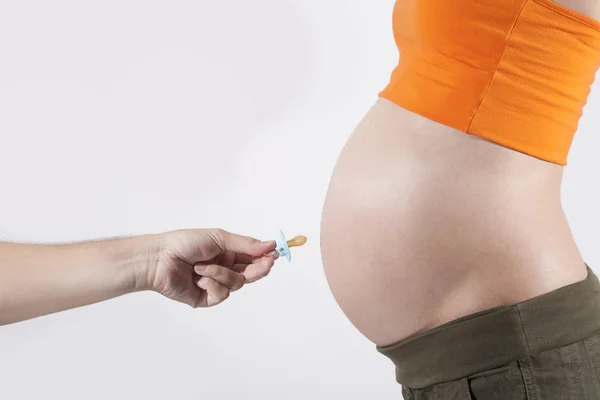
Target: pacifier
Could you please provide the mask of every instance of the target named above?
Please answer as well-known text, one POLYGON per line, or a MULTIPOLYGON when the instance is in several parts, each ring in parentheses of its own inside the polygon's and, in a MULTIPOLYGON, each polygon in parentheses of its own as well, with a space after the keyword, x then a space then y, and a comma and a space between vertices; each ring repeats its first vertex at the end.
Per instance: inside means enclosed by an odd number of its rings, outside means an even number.
POLYGON ((290 248, 303 246, 307 241, 307 237, 300 235, 295 237, 289 240, 286 239, 282 231, 280 231, 278 236, 276 239, 276 251, 279 253, 280 257, 285 257, 289 261, 291 261, 291 253, 290 248))

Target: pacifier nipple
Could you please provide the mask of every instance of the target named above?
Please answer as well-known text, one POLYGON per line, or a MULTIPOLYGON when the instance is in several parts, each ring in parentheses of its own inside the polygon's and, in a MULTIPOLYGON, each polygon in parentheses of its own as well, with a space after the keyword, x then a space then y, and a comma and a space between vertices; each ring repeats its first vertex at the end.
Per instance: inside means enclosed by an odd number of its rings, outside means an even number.
POLYGON ((286 241, 288 247, 298 247, 302 246, 307 242, 307 238, 304 236, 300 235, 286 241))
POLYGON ((286 241, 284 234, 281 231, 276 239, 276 249, 281 257, 285 257, 289 261, 291 261, 291 254, 290 247, 298 247, 302 246, 307 242, 307 238, 304 236, 297 236, 291 239, 286 241))

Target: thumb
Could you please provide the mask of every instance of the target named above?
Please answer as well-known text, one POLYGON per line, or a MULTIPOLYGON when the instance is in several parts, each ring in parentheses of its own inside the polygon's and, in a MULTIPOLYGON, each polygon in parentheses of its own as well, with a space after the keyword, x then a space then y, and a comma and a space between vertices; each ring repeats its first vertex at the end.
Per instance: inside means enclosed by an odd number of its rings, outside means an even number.
POLYGON ((253 256, 261 256, 275 249, 276 246, 275 241, 262 242, 257 239, 250 237, 236 234, 220 229, 213 229, 206 232, 213 240, 218 247, 223 251, 229 251, 237 253, 247 254, 253 256))

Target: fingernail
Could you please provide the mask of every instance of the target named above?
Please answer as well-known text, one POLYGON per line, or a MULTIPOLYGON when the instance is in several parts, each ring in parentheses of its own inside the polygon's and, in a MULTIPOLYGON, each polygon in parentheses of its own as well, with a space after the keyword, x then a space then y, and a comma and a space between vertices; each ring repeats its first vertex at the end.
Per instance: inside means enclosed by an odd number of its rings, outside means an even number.
POLYGON ((279 256, 279 252, 276 250, 274 250, 264 256, 271 257, 277 257, 279 256))
POLYGON ((199 272, 202 272, 207 270, 208 266, 206 265, 196 265, 195 270, 199 272))

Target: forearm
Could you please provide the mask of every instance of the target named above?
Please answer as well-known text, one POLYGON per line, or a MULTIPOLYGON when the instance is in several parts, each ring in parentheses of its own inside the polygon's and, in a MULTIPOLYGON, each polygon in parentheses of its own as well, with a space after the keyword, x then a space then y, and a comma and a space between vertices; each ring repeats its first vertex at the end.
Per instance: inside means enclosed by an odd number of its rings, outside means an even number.
POLYGON ((0 243, 0 325, 16 322, 109 299, 132 292, 147 289, 146 285, 145 272, 151 263, 156 261, 157 250, 153 236, 138 236, 136 237, 61 245, 40 245, 0 243))

